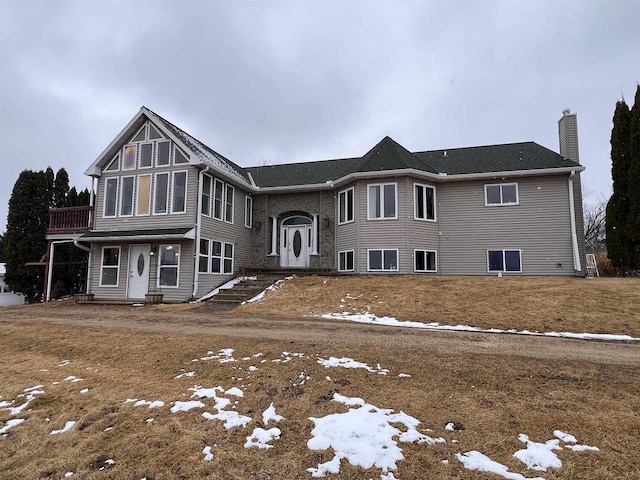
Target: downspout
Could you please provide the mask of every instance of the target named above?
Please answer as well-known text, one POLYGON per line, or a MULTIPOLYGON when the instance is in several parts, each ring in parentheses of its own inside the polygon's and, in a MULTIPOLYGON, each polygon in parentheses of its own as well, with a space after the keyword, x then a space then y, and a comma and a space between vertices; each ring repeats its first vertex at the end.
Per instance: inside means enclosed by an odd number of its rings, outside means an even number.
POLYGON ((210 167, 207 165, 204 169, 200 170, 198 180, 198 197, 196 217, 196 226, 195 245, 193 287, 192 297, 195 298, 199 287, 199 264, 200 248, 201 228, 202 206, 203 179, 203 175, 209 171, 210 167))
POLYGON ((568 179, 569 201, 570 212, 571 232, 573 254, 574 268, 575 272, 580 272, 582 270, 579 251, 577 237, 576 228, 575 211, 574 196, 573 179, 577 173, 575 171, 571 171, 568 179))

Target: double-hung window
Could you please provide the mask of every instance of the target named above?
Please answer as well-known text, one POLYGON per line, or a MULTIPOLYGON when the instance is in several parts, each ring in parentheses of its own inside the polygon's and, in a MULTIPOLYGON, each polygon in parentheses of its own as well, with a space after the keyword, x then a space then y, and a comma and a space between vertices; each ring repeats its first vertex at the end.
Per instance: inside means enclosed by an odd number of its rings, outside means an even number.
POLYGON ((414 272, 437 272, 436 251, 426 250, 414 250, 414 272))
POLYGON ((210 216, 211 210, 211 199, 212 177, 205 174, 203 177, 202 189, 201 208, 201 212, 203 215, 210 216))
POLYGON ((223 254, 224 252, 223 263, 223 273, 228 274, 233 273, 233 261, 234 245, 230 243, 224 243, 224 247, 223 254))
POLYGON ((488 272, 522 272, 521 254, 521 250, 514 249, 512 250, 487 250, 487 256, 488 272))
POLYGON ((368 261, 368 271, 398 271, 398 249, 372 249, 367 251, 368 261))
POLYGON ((105 182, 104 207, 104 217, 115 217, 117 212, 118 181, 118 178, 108 178, 105 182))
POLYGON ((228 223, 233 223, 234 193, 234 187, 226 183, 225 194, 225 212, 224 221, 228 223))
POLYGON ((173 198, 172 205, 172 209, 171 213, 186 213, 186 200, 187 178, 187 172, 174 172, 173 175, 172 198, 173 198))
POLYGON ((252 227, 253 220, 252 217, 252 197, 251 197, 247 195, 245 198, 245 227, 250 228, 252 227))
POLYGON ((414 218, 420 220, 434 221, 436 218, 435 195, 435 188, 431 186, 419 184, 415 183, 414 186, 414 218))
POLYGON ((212 274, 229 274, 233 273, 234 248, 234 244, 213 240, 211 241, 210 272, 212 274))
POLYGON ((153 143, 146 143, 140 145, 140 168, 148 168, 152 166, 153 154, 153 143))
POLYGON ((354 188, 350 188, 339 193, 339 214, 338 223, 342 224, 354 221, 354 188))
POLYGON ((118 286, 119 280, 120 254, 120 247, 102 247, 102 254, 101 268, 100 281, 100 287, 109 286, 107 287, 118 286))
POLYGON ((338 271, 354 271, 354 250, 349 250, 347 251, 340 251, 339 256, 338 271))
POLYGON ((120 216, 133 216, 134 179, 136 178, 132 176, 122 177, 121 188, 121 199, 120 206, 121 204, 120 216))
POLYGON ((392 219, 397 218, 397 195, 396 193, 397 187, 396 183, 389 183, 385 184, 368 185, 368 219, 392 219))
POLYGON ((158 285, 160 287, 178 287, 179 275, 180 245, 160 245, 160 251, 158 285))
POLYGON ((223 220, 223 207, 224 187, 224 183, 220 180, 216 178, 214 181, 214 189, 213 212, 213 217, 219 220, 223 220))
POLYGON ((210 241, 207 239, 200 239, 199 259, 198 268, 199 273, 209 273, 209 247, 210 241))
POLYGON ((155 179, 155 188, 154 211, 155 214, 166 214, 168 210, 168 189, 169 173, 157 173, 155 179))
POLYGON ((503 184, 489 184, 485 185, 485 206, 519 205, 518 183, 505 183, 503 184))
POLYGON ((170 161, 170 141, 161 141, 157 143, 157 157, 156 162, 157 166, 165 166, 169 165, 170 161))

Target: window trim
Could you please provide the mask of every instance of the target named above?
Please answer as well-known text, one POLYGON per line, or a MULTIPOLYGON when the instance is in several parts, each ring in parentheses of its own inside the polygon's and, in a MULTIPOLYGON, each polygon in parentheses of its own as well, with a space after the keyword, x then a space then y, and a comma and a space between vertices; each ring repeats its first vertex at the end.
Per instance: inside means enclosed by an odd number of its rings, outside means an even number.
POLYGON ((138 146, 140 153, 139 157, 138 168, 143 170, 153 168, 154 164, 154 149, 155 151, 154 144, 157 142, 151 141, 139 142, 138 146), (151 152, 150 163, 147 167, 142 165, 143 153, 143 146, 147 145, 151 145, 151 152))
POLYGON ((169 214, 169 204, 170 198, 169 191, 170 181, 169 183, 170 176, 170 172, 158 172, 154 174, 153 187, 153 196, 152 194, 153 202, 152 215, 165 215, 169 214), (161 176, 167 176, 167 189, 165 207, 165 212, 157 212, 157 199, 158 177, 161 176))
POLYGON ((155 166, 158 167, 166 167, 171 166, 171 141, 166 139, 157 139, 159 140, 154 140, 154 141, 156 145, 155 166), (163 143, 167 143, 168 145, 168 152, 167 163, 165 164, 159 164, 159 156, 160 144, 163 143))
POLYGON ((136 185, 136 194, 137 192, 136 198, 135 205, 136 203, 135 214, 137 216, 147 216, 151 215, 152 183, 153 179, 153 175, 149 172, 148 174, 138 175, 136 185), (139 203, 140 197, 140 180, 145 177, 149 177, 149 190, 148 209, 148 213, 139 213, 140 201, 139 203))
POLYGON ((430 222, 437 222, 437 211, 436 188, 434 185, 425 184, 414 182, 413 185, 414 213, 414 220, 430 222), (424 203, 423 205, 425 217, 423 218, 418 216, 418 205, 416 191, 416 187, 419 187, 423 189, 423 199, 424 203), (433 189, 433 219, 428 218, 427 200, 426 189, 433 189))
POLYGON ((138 154, 138 149, 139 143, 128 144, 123 146, 122 154, 122 158, 121 171, 125 171, 136 170, 137 166, 138 154), (126 167, 126 152, 128 148, 133 148, 134 152, 133 165, 130 167, 126 167))
POLYGON ((202 177, 201 202, 201 209, 200 214, 208 217, 212 217, 212 199, 213 181, 213 177, 207 174, 203 174, 202 177), (210 179, 208 192, 205 191, 205 179, 210 179), (206 212, 202 211, 206 208, 206 212), (204 201, 206 196, 206 202, 204 201))
MULTIPOLYGON (((438 255, 437 250, 421 249, 414 249, 414 254, 413 271, 416 273, 438 273, 438 255), (435 270, 430 270, 427 269, 423 270, 418 270, 416 267, 416 260, 418 252, 430 253, 434 253, 435 265, 435 270)), ((427 262, 425 260, 425 267, 427 266, 427 262)))
POLYGON ((200 238, 200 242, 207 242, 207 250, 206 255, 202 253, 201 245, 198 245, 198 274, 209 274, 211 269, 210 265, 211 251, 211 240, 204 238, 200 238), (202 258, 206 260, 206 271, 202 271, 200 268, 202 258))
POLYGON ((176 289, 180 287, 180 274, 181 252, 181 244, 176 244, 168 243, 166 244, 161 244, 159 247, 157 273, 157 288, 160 289, 169 288, 176 289), (178 260, 176 265, 162 265, 162 253, 163 248, 168 246, 173 246, 173 248, 177 248, 178 256, 178 260), (176 268, 176 286, 168 285, 161 285, 161 274, 162 268, 176 268))
POLYGON ((103 218, 116 218, 118 215, 118 200, 120 185, 120 177, 110 177, 105 179, 104 185, 103 206, 103 218), (107 199, 108 185, 109 181, 113 181, 114 179, 116 183, 115 191, 114 214, 112 215, 108 215, 106 210, 107 206, 107 199))
POLYGON ((121 262, 121 256, 122 250, 120 246, 106 245, 102 246, 101 257, 99 286, 106 288, 119 288, 119 277, 121 262), (112 269, 116 268, 116 284, 103 284, 103 271, 105 267, 104 262, 104 253, 106 249, 118 249, 118 265, 116 266, 111 265, 106 267, 112 269))
POLYGON ((355 270, 355 252, 354 248, 349 250, 343 250, 338 252, 338 263, 337 268, 339 272, 354 272, 355 270), (352 259, 352 267, 351 269, 347 268, 348 266, 347 256, 350 252, 352 259), (340 266, 341 265, 340 258, 344 253, 345 259, 345 269, 341 269, 340 266))
POLYGON ((399 272, 399 249, 395 248, 374 248, 372 249, 367 249, 367 272, 399 272), (396 251, 396 256, 397 264, 395 269, 384 269, 384 251, 396 251), (383 252, 382 255, 382 269, 372 269, 370 266, 370 252, 374 251, 379 251, 383 252))
POLYGON ((235 188, 232 184, 225 183, 224 186, 223 204, 224 208, 224 222, 226 223, 233 224, 234 222, 235 192, 235 188), (231 191, 231 203, 229 204, 228 200, 229 188, 231 191), (230 214, 228 213, 230 209, 230 214), (227 218, 230 217, 230 220, 227 218))
POLYGON ((222 265, 221 263, 222 270, 221 274, 226 275, 232 275, 234 272, 235 245, 230 242, 222 242, 222 265), (226 271, 225 266, 225 261, 231 259, 231 268, 229 272, 226 271), (227 245, 231 245, 231 257, 226 257, 226 249, 227 245))
POLYGON ((499 273, 514 274, 523 272, 522 249, 510 248, 498 248, 494 249, 487 249, 486 251, 487 273, 499 273), (502 252, 503 266, 503 270, 491 270, 490 267, 489 256, 489 252, 502 252), (506 252, 518 252, 519 258, 519 270, 506 270, 506 252))
POLYGON ((136 184, 136 175, 127 175, 121 177, 120 186, 120 206, 119 217, 127 218, 134 216, 136 200, 135 190, 136 184), (131 202, 131 213, 125 215, 122 211, 124 204, 124 194, 125 180, 128 179, 132 179, 131 202))
POLYGON ((253 200, 251 196, 246 194, 245 199, 245 227, 251 229, 253 226, 253 210, 252 212, 253 204, 253 200))
POLYGON ((519 187, 518 182, 510 182, 506 183, 502 183, 484 184, 484 194, 485 206, 489 207, 512 206, 519 205, 519 187), (516 202, 503 202, 503 196, 502 187, 515 185, 516 195, 516 202), (501 200, 500 203, 488 203, 488 197, 487 188, 493 186, 500 186, 500 196, 501 200))
POLYGON ((225 196, 225 183, 221 180, 214 177, 214 181, 212 189, 212 210, 211 214, 212 218, 222 221, 224 219, 225 201, 224 194, 225 196), (216 216, 216 202, 217 200, 216 195, 217 189, 217 185, 221 185, 220 210, 219 216, 216 216))
POLYGON ((382 183, 367 184, 367 220, 398 220, 398 182, 386 182, 382 183), (389 185, 394 185, 394 206, 395 216, 384 217, 384 186, 389 185), (371 217, 371 188, 371 187, 380 186, 380 195, 381 217, 371 217))
POLYGON ((355 187, 351 187, 338 192, 338 225, 342 225, 355 222, 355 187), (341 197, 343 194, 346 202, 344 203, 345 209, 344 216, 345 220, 340 222, 341 216, 341 206, 342 208, 341 197), (349 212, 348 204, 348 195, 351 191, 351 208, 349 212))
POLYGON ((190 164, 190 160, 188 155, 183 152, 178 146, 174 144, 173 161, 172 165, 177 166, 181 166, 188 165, 190 164), (178 153, 184 157, 186 161, 182 162, 176 162, 177 154, 175 153, 178 153))
POLYGON ((187 170, 179 170, 171 172, 171 186, 170 205, 171 209, 170 212, 173 216, 173 214, 184 214, 187 212, 188 192, 188 178, 189 178, 187 170), (185 173, 184 200, 184 205, 183 210, 179 211, 174 210, 175 198, 175 190, 176 192, 175 183, 175 179, 176 175, 181 173, 185 173))
POLYGON ((105 167, 102 172, 115 172, 120 171, 120 164, 121 152, 118 152, 112 159, 105 167), (117 162, 116 166, 117 167, 112 169, 111 166, 117 162))

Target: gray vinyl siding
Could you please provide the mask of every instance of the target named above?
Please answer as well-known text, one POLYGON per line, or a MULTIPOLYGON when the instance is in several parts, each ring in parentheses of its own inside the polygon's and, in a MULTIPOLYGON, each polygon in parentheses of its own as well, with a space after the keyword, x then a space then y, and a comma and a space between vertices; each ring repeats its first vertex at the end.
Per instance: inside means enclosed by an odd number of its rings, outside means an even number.
POLYGON ((357 252, 358 248, 358 231, 360 222, 359 217, 359 211, 363 208, 360 200, 359 193, 361 188, 360 183, 354 183, 336 191, 336 210, 335 214, 337 220, 339 213, 339 207, 337 197, 339 193, 350 188, 354 188, 354 221, 338 225, 336 221, 336 263, 333 268, 338 268, 337 261, 339 252, 353 250, 354 252, 354 272, 340 272, 343 273, 357 273, 359 268, 359 264, 357 252))
POLYGON ((409 180, 405 177, 358 181, 358 188, 357 203, 359 207, 356 213, 358 225, 359 246, 355 253, 358 273, 368 273, 367 268, 367 249, 398 249, 398 272, 382 272, 386 273, 407 273, 407 249, 409 233, 407 223, 409 213, 413 219, 413 210, 408 210, 408 196, 411 192, 406 191, 409 180), (367 195, 369 184, 397 183, 397 219, 382 219, 368 220, 368 210, 367 195))
POLYGON ((438 185, 439 251, 439 273, 461 275, 487 275, 487 250, 521 249, 522 275, 574 275, 571 237, 568 180, 568 175, 558 175, 499 180, 443 183, 438 185), (519 205, 509 206, 485 206, 484 184, 507 183, 518 182, 519 205))
POLYGON ((198 273, 198 289, 197 296, 202 296, 229 280, 241 274, 246 270, 255 266, 251 256, 251 248, 252 228, 245 227, 245 201, 247 193, 234 185, 233 224, 204 215, 201 216, 201 232, 199 237, 234 244, 234 251, 233 274, 212 274, 198 273))
POLYGON ((438 231, 438 224, 440 213, 438 206, 440 185, 421 179, 413 179, 409 178, 406 183, 407 193, 407 206, 408 248, 407 252, 408 260, 407 269, 405 273, 414 273, 414 250, 425 250, 436 251, 436 260, 439 265, 439 260, 438 244, 439 240, 438 231), (436 212, 435 221, 419 220, 415 219, 414 192, 414 184, 426 185, 435 188, 435 207, 436 212))
MULTIPOLYGON (((96 221, 94 229, 99 230, 151 229, 160 228, 169 228, 183 226, 195 226, 198 196, 198 169, 187 164, 181 165, 132 170, 133 171, 104 172, 102 176, 98 178, 95 202, 96 221), (187 170, 186 213, 176 213, 141 215, 135 215, 138 192, 137 176, 151 174, 151 213, 154 209, 154 201, 156 177, 156 173, 178 172, 187 170), (120 183, 123 177, 135 176, 133 206, 134 204, 134 216, 120 217, 121 188, 119 183, 117 195, 117 216, 104 218, 104 192, 106 184, 106 179, 120 177, 120 183)), ((170 175, 168 192, 169 196, 168 212, 170 212, 173 195, 172 188, 172 175, 170 175)))
POLYGON ((96 299, 113 300, 127 298, 128 279, 129 245, 136 244, 150 245, 156 253, 161 245, 170 244, 180 244, 180 263, 178 275, 179 288, 158 287, 158 254, 150 256, 149 281, 149 293, 162 293, 164 301, 179 302, 188 300, 192 296, 193 280, 193 240, 168 240, 166 241, 115 243, 93 243, 91 253, 91 269, 89 281, 89 293, 93 293, 96 299), (120 260, 118 285, 114 287, 100 287, 102 252, 103 247, 120 247, 120 260))

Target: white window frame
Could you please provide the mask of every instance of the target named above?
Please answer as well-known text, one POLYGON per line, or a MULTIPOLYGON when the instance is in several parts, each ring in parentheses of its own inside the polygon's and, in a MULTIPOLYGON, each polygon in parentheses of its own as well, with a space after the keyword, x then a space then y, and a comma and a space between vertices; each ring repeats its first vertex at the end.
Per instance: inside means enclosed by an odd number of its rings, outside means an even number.
POLYGON ((189 178, 187 170, 180 170, 172 172, 171 177, 171 193, 170 198, 171 214, 184 214, 187 212, 188 192, 188 184, 189 178), (175 179, 176 175, 180 174, 185 173, 184 198, 184 203, 183 210, 174 210, 175 190, 176 192, 175 183, 175 179))
POLYGON ((398 186, 397 182, 388 182, 384 183, 368 184, 367 187, 367 220, 394 220, 398 218, 398 186), (386 217, 384 214, 384 199, 385 201, 384 186, 394 185, 394 207, 395 215, 386 217), (371 207, 372 187, 376 187, 380 187, 380 210, 381 216, 377 217, 371 217, 371 207))
POLYGON ((214 177, 214 180, 212 192, 212 211, 211 213, 212 217, 218 220, 224 220, 225 202, 225 185, 223 181, 219 179, 214 177), (218 190, 218 186, 220 186, 221 197, 220 198, 220 209, 219 216, 216 216, 216 193, 218 190))
POLYGON ((512 206, 519 205, 519 189, 518 182, 512 182, 508 183, 484 184, 485 202, 485 206, 491 207, 500 206, 512 206), (503 186, 515 186, 516 200, 515 202, 503 202, 503 186), (501 200, 500 203, 488 203, 488 187, 496 187, 500 187, 500 196, 501 200))
POLYGON ((432 185, 417 183, 413 183, 414 209, 414 220, 433 222, 437 222, 436 199, 436 187, 432 185), (418 217, 418 200, 416 191, 416 187, 422 189, 423 193, 423 203, 422 207, 424 212, 424 217, 418 217), (427 188, 433 190, 433 218, 428 218, 427 188))
MULTIPOLYGON (((419 273, 437 273, 438 269, 438 255, 436 250, 422 249, 414 249, 414 272, 419 273), (429 253, 433 253, 435 261, 435 269, 433 270, 423 269, 425 270, 418 270, 416 267, 416 260, 418 253, 424 254, 429 253)), ((426 258, 425 260, 425 268, 427 265, 426 258)))
POLYGON ((109 178, 105 178, 104 186, 103 205, 103 218, 113 218, 117 217, 118 213, 118 200, 120 184, 119 177, 113 177, 109 178), (108 215, 106 210, 107 206, 107 194, 109 190, 108 185, 109 182, 115 180, 116 184, 115 191, 115 196, 114 215, 108 215))
POLYGON ((152 199, 153 197, 152 215, 167 215, 169 212, 170 194, 170 182, 171 176, 169 172, 161 172, 154 175, 153 186, 153 192, 152 199), (157 199, 158 177, 165 176, 167 177, 167 190, 165 208, 164 212, 156 212, 157 204, 157 199))
POLYGON ((188 165, 189 163, 189 156, 180 150, 177 145, 174 145, 173 160, 173 165, 176 166, 181 166, 188 165), (185 162, 176 162, 177 155, 176 154, 177 152, 181 154, 186 160, 185 162))
POLYGON ((202 252, 201 245, 198 246, 198 273, 203 274, 207 274, 211 273, 210 261, 211 255, 211 240, 205 238, 201 238, 199 242, 206 242, 207 246, 207 252, 203 254, 202 252), (202 259, 206 260, 206 270, 204 271, 200 269, 201 261, 202 259))
POLYGON ((355 254, 353 249, 349 250, 338 251, 338 272, 351 272, 355 271, 355 254), (352 267, 350 270, 348 267, 348 254, 351 254, 352 262, 352 267), (345 259, 344 263, 345 267, 344 269, 340 269, 341 264, 341 260, 340 260, 343 255, 345 259))
POLYGON ((248 228, 252 228, 253 224, 253 211, 252 213, 253 200, 251 196, 247 195, 246 194, 245 201, 245 227, 248 228))
POLYGON ((338 195, 338 224, 342 225, 355 222, 355 191, 354 187, 352 187, 347 189, 340 191, 338 195), (351 194, 351 209, 349 209, 348 198, 350 192, 351 194), (343 205, 342 198, 344 195, 344 215, 342 213, 343 205), (340 219, 344 216, 344 221, 340 219))
POLYGON ((153 168, 154 164, 154 149, 155 151, 154 145, 154 141, 150 142, 146 141, 138 144, 139 154, 138 168, 141 169, 148 169, 153 168), (150 145, 151 147, 151 154, 150 163, 147 167, 142 165, 143 154, 142 149, 143 151, 143 146, 147 146, 145 145, 150 145))
POLYGON ((229 184, 225 184, 224 189, 224 196, 223 201, 224 209, 224 220, 226 223, 233 224, 234 222, 234 214, 235 192, 235 188, 229 184), (231 201, 229 204, 229 189, 231 192, 231 201))
POLYGON ((119 277, 121 261, 121 246, 103 246, 101 253, 101 260, 100 277, 99 286, 107 288, 115 288, 119 287, 119 277), (104 262, 105 255, 104 254, 106 249, 118 249, 118 266, 110 265, 105 268, 112 269, 116 269, 116 284, 103 284, 103 271, 105 267, 104 262))
POLYGON ((487 273, 504 273, 509 274, 522 273, 523 269, 522 253, 522 249, 512 248, 498 248, 494 249, 487 249, 486 251, 487 273), (506 252, 518 252, 519 256, 519 262, 520 270, 506 270, 506 252), (489 256, 489 252, 502 252, 503 266, 503 270, 491 270, 490 267, 489 256))
POLYGON ((141 128, 131 137, 131 143, 145 142, 148 137, 146 127, 147 129, 147 122, 145 122, 141 128), (134 140, 143 130, 144 132, 144 138, 141 140, 134 140))
POLYGON ((235 246, 233 243, 227 242, 222 242, 222 263, 221 265, 222 271, 221 273, 225 275, 229 275, 233 274, 234 270, 234 266, 235 246), (229 272, 225 268, 225 260, 231 260, 231 268, 229 272), (227 246, 231 246, 231 257, 226 257, 226 252, 227 246))
POLYGON ((367 249, 367 271, 372 272, 395 272, 399 271, 399 249, 381 248, 375 249, 367 249), (373 251, 378 251, 382 252, 382 264, 381 269, 372 269, 370 265, 370 252, 375 252, 373 251), (397 263, 395 269, 385 269, 384 266, 385 263, 384 252, 389 252, 394 250, 396 253, 396 259, 397 263))
POLYGON ((118 152, 102 171, 105 172, 115 172, 120 170, 120 160, 121 154, 122 153, 118 152), (117 168, 111 168, 112 165, 117 162, 116 167, 117 168))
POLYGON ((153 191, 152 187, 153 179, 153 175, 150 173, 141 175, 137 176, 136 189, 136 193, 135 212, 136 216, 147 216, 151 215, 152 211, 152 197, 153 191), (145 177, 149 177, 149 192, 148 213, 140 213, 139 209, 140 185, 140 180, 145 177))
POLYGON ((122 150, 121 165, 121 171, 131 171, 136 170, 138 165, 137 163, 138 159, 139 147, 139 143, 128 144, 123 146, 122 150), (133 162, 133 167, 125 168, 126 153, 125 153, 128 147, 134 147, 135 151, 133 162))
POLYGON ((136 197, 135 193, 136 181, 136 175, 127 175, 121 177, 120 186, 120 208, 119 217, 132 217, 134 214, 136 205, 135 204, 136 197), (132 179, 131 204, 131 213, 125 215, 122 211, 124 204, 124 194, 125 180, 128 179, 132 179))
POLYGON ((181 244, 161 244, 159 247, 158 259, 157 282, 157 288, 161 289, 172 288, 179 288, 180 284, 180 274, 181 252, 181 244), (169 265, 162 265, 162 250, 168 246, 173 246, 174 249, 177 249, 178 260, 176 265, 171 264, 169 265), (176 285, 161 285, 161 273, 163 268, 176 268, 176 285))
POLYGON ((168 140, 163 139, 159 139, 155 142, 156 146, 155 165, 158 167, 166 167, 171 165, 171 142, 168 140), (168 156, 167 163, 165 164, 159 164, 158 161, 159 161, 159 157, 160 143, 165 143, 169 144, 168 147, 168 156))
POLYGON ((210 217, 212 216, 212 192, 213 188, 214 180, 212 176, 207 174, 202 175, 201 211, 200 213, 205 216, 210 217), (209 185, 208 191, 205 191, 205 178, 210 180, 209 185), (202 211, 206 208, 206 212, 202 211))

